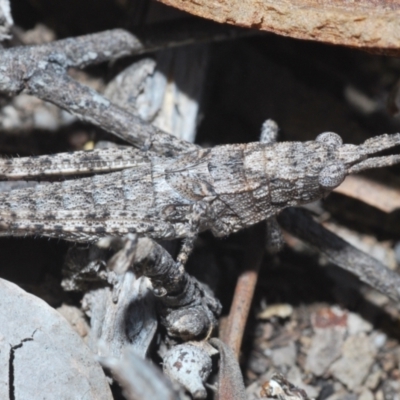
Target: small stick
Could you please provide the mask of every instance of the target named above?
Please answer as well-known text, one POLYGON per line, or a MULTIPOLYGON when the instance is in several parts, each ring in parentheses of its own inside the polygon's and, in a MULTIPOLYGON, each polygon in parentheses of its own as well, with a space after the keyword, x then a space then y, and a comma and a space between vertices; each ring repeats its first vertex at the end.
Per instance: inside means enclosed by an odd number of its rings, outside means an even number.
POLYGON ((259 239, 265 237, 261 233, 263 225, 259 225, 251 231, 252 235, 245 253, 245 258, 246 266, 244 270, 240 275, 237 282, 233 300, 228 318, 223 330, 220 335, 221 339, 232 349, 238 359, 244 332, 258 277, 259 269, 265 253, 265 241, 259 239), (253 239, 258 237, 258 240, 253 239))
POLYGON ((250 29, 245 29, 230 25, 217 23, 201 19, 188 17, 184 19, 170 21, 147 25, 139 30, 136 29, 134 33, 140 40, 144 50, 137 49, 137 53, 143 53, 150 52, 167 48, 177 47, 191 44, 220 41, 263 34, 259 31, 250 29))
POLYGON ((361 176, 354 176, 352 175, 347 177, 343 183, 333 191, 354 198, 374 207, 384 212, 389 213, 393 212, 395 210, 400 208, 400 191, 369 179, 361 176))
POLYGON ((152 399, 156 398, 170 400, 178 400, 182 398, 174 389, 171 383, 161 372, 158 368, 148 361, 143 359, 127 348, 123 352, 122 357, 118 359, 112 356, 102 357, 97 357, 100 364, 111 371, 112 375, 121 386, 124 395, 127 400, 152 399))
POLYGON ((78 83, 67 75, 68 68, 83 68, 130 55, 134 55, 169 47, 175 47, 201 41, 229 39, 250 31, 204 22, 185 21, 172 28, 167 24, 145 29, 136 36, 121 29, 116 29, 99 33, 56 41, 48 44, 0 49, 2 68, 0 72, 0 93, 12 96, 24 91, 41 99, 52 103, 78 117, 120 137, 135 146, 157 151, 161 154, 169 156, 196 149, 195 145, 178 139, 158 129, 110 102, 108 99, 86 86, 78 83))
POLYGON ((330 262, 356 275, 359 279, 397 302, 400 302, 400 275, 390 269, 369 255, 355 248, 347 242, 325 228, 315 221, 307 210, 296 208, 287 208, 279 215, 278 220, 281 226, 286 230, 295 236, 313 245, 328 258, 330 262))

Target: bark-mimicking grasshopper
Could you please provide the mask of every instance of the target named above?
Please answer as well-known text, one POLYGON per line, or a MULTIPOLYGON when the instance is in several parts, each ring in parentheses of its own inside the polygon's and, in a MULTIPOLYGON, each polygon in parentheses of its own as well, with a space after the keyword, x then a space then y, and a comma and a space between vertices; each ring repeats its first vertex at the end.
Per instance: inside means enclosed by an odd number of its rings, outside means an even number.
POLYGON ((321 133, 315 141, 275 143, 277 128, 273 121, 269 120, 264 125, 260 142, 219 146, 209 149, 201 149, 193 146, 194 150, 175 158, 162 157, 149 151, 145 152, 132 148, 117 148, 25 158, 4 159, 0 161, 0 177, 4 179, 23 179, 44 178, 50 175, 89 174, 94 176, 51 183, 41 183, 34 187, 0 193, 0 228, 4 235, 36 235, 62 238, 75 241, 93 241, 105 235, 122 235, 133 233, 157 239, 186 238, 178 260, 185 262, 195 238, 199 232, 210 229, 215 236, 224 236, 264 220, 274 218, 283 208, 312 202, 325 196, 341 183, 348 174, 366 169, 391 165, 400 162, 400 155, 367 158, 368 156, 400 144, 400 134, 384 135, 369 139, 360 145, 343 144, 340 136, 331 132, 321 133))

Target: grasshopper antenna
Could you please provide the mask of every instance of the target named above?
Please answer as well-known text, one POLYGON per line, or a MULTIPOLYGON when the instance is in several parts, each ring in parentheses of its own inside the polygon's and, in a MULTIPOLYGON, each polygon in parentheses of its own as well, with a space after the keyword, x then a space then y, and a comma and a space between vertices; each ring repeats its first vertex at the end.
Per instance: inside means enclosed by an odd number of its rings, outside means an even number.
MULTIPOLYGON (((390 135, 386 134, 369 139, 359 146, 361 152, 367 155, 374 154, 381 151, 400 145, 400 133, 390 135)), ((357 173, 367 169, 385 167, 394 165, 400 163, 400 155, 390 155, 386 156, 373 157, 368 158, 354 165, 348 169, 348 173, 357 173)))

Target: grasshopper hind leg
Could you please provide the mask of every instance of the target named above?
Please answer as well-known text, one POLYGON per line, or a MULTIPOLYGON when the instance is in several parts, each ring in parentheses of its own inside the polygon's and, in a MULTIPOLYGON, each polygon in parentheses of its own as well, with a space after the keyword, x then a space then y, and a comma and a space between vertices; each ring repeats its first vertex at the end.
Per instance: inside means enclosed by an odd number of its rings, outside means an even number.
POLYGON ((136 216, 131 216, 129 211, 112 211, 105 216, 103 212, 90 212, 79 210, 59 210, 51 214, 48 212, 41 212, 23 211, 13 212, 8 211, 0 211, 0 235, 15 236, 36 236, 53 237, 72 241, 83 242, 94 242, 105 236, 123 236, 130 233, 134 233, 140 236, 146 236, 157 239, 165 239, 170 240, 176 238, 175 226, 168 222, 151 219, 141 219, 136 216))

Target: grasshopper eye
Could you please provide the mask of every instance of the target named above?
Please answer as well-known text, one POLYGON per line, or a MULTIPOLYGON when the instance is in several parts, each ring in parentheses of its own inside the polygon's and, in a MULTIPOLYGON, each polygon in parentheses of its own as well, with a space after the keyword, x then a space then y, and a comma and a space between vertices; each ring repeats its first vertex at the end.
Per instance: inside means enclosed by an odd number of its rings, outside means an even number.
POLYGON ((346 176, 346 171, 345 167, 343 163, 335 163, 327 166, 322 169, 319 175, 319 183, 323 188, 328 189, 332 189, 340 185, 343 181, 346 176))
POLYGON ((333 132, 323 132, 316 137, 315 141, 325 144, 330 147, 338 147, 342 145, 343 143, 342 138, 337 134, 333 132))

